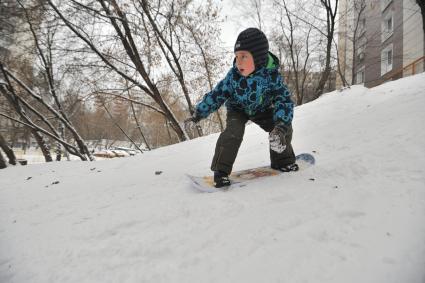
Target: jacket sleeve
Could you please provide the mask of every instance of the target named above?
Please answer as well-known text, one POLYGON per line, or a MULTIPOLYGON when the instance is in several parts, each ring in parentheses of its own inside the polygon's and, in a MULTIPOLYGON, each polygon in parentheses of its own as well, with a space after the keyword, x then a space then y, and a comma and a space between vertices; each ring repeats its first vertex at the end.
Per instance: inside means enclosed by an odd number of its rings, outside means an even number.
POLYGON ((220 108, 220 107, 230 96, 233 90, 232 83, 233 75, 232 68, 227 74, 225 78, 218 83, 213 90, 208 93, 204 95, 203 99, 197 104, 196 109, 196 116, 201 118, 201 119, 205 118, 215 111, 220 108))
POLYGON ((273 94, 274 114, 273 119, 277 125, 279 124, 284 127, 289 127, 292 122, 294 110, 294 102, 292 101, 291 94, 286 84, 284 83, 283 78, 280 74, 277 74, 273 83, 273 88, 274 96, 273 94))

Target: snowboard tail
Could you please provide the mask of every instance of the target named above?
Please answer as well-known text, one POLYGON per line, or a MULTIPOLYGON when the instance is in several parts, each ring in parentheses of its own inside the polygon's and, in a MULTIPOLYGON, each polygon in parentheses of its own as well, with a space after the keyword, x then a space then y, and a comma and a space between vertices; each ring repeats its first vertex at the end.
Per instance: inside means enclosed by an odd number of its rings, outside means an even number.
MULTIPOLYGON (((231 187, 217 188, 214 187, 214 181, 212 175, 200 177, 187 174, 187 176, 191 182, 193 187, 203 192, 214 192, 226 190, 230 188, 238 187, 242 187, 246 185, 249 181, 260 178, 279 175, 285 173, 278 170, 273 169, 269 166, 263 166, 261 167, 253 168, 234 172, 229 176, 231 183, 231 187)), ((299 170, 303 170, 315 164, 315 159, 313 155, 308 153, 303 153, 296 156, 296 162, 299 166, 299 170)))

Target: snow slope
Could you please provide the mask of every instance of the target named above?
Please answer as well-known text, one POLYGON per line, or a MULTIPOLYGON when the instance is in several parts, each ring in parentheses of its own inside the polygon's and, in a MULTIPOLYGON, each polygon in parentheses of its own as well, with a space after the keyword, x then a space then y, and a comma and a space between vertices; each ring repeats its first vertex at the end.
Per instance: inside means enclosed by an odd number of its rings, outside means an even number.
MULTIPOLYGON (((311 103, 296 108, 294 123, 294 147, 297 153, 315 151, 317 165, 302 172, 259 180, 243 188, 211 194, 197 192, 191 188, 184 174, 189 173, 196 175, 210 174, 209 167, 217 135, 212 135, 152 151, 136 157, 94 162, 68 162, 12 167, 0 171, 0 282, 282 282, 425 283, 425 136, 425 73, 393 82, 371 89, 355 86, 348 90, 330 93, 311 103)), ((267 134, 253 124, 248 126, 234 170, 269 164, 267 134)))

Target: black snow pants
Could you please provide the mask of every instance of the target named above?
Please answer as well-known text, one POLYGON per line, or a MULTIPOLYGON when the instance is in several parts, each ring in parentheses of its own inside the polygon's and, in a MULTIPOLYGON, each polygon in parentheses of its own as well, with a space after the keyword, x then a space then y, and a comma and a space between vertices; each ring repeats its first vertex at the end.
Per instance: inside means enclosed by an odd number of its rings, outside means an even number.
MULTIPOLYGON (((238 151, 243 139, 246 123, 250 120, 267 132, 271 132, 273 129, 275 124, 273 120, 273 110, 271 109, 265 112, 261 113, 249 118, 245 113, 233 111, 228 111, 227 113, 226 128, 220 135, 217 141, 214 155, 211 167, 211 170, 216 171, 221 171, 230 174, 232 170, 238 151)), ((270 154, 271 166, 276 167, 282 167, 295 162, 295 155, 291 144, 293 128, 290 127, 285 137, 286 139, 286 150, 279 154, 270 149, 270 154)))

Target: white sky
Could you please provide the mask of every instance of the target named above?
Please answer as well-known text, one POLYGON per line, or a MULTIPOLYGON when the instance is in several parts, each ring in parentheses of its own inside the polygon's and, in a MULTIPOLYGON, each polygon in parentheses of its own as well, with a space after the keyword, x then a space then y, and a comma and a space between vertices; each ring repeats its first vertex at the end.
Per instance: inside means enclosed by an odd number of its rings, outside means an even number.
POLYGON ((248 19, 242 20, 242 10, 237 6, 244 5, 250 5, 248 0, 238 1, 236 6, 235 1, 227 0, 221 0, 221 6, 223 7, 221 12, 223 17, 226 19, 222 25, 222 29, 221 38, 224 43, 223 47, 232 51, 234 44, 239 33, 245 29, 256 25, 253 21, 248 19))

